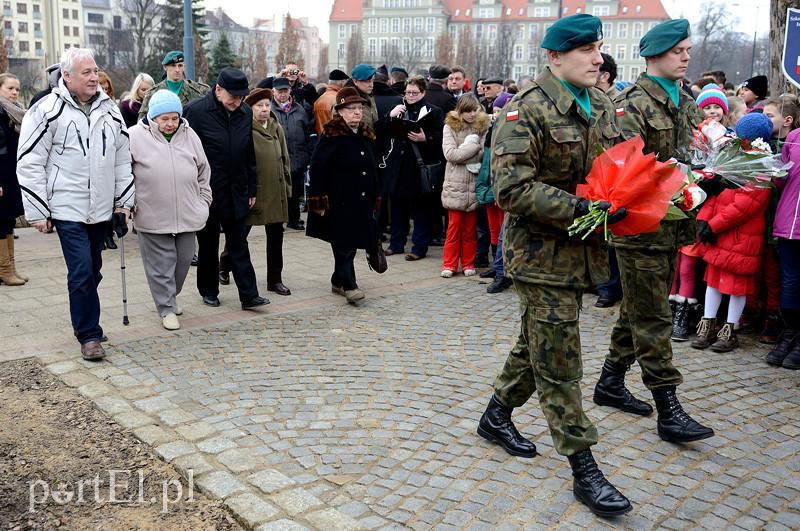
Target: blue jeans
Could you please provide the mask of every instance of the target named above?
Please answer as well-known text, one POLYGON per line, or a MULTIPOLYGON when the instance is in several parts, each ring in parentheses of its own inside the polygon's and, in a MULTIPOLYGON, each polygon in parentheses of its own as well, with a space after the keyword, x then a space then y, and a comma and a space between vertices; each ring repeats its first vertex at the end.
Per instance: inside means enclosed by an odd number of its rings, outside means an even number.
POLYGON ((102 279, 101 271, 102 263, 101 255, 108 223, 87 224, 79 222, 53 220, 61 245, 68 272, 68 286, 71 321, 75 336, 82 345, 90 341, 98 341, 104 335, 99 323, 100 315, 100 304, 97 287, 102 279))
POLYGON ((599 296, 615 300, 620 300, 622 297, 622 287, 618 262, 614 248, 608 247, 609 270, 610 276, 608 281, 597 285, 597 291, 599 296))
POLYGON ((791 240, 782 238, 778 238, 778 248, 781 270, 781 287, 780 300, 782 309, 795 310, 800 310, 800 240, 791 240))
POLYGON ((493 259, 493 264, 492 266, 495 273, 495 279, 500 279, 504 278, 503 253, 502 249, 503 243, 503 237, 505 225, 504 221, 499 232, 497 247, 497 251, 493 259))

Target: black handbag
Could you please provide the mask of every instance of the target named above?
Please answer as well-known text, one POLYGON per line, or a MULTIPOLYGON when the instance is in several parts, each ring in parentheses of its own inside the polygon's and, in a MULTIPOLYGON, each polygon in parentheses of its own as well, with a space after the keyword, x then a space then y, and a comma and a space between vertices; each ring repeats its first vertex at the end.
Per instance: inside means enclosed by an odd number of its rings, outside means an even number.
POLYGON ((375 247, 367 250, 367 261, 370 269, 380 274, 384 273, 388 269, 388 265, 385 252, 379 240, 375 247))
POLYGON ((444 181, 445 165, 440 162, 433 164, 425 164, 418 148, 413 142, 411 143, 420 171, 420 180, 421 192, 424 194, 436 193, 441 190, 444 181))

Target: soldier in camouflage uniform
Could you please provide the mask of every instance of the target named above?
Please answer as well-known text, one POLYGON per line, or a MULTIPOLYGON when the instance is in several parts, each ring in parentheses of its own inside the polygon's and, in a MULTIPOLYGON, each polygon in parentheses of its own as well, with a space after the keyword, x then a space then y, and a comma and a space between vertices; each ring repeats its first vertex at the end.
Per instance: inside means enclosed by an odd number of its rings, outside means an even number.
MULTIPOLYGON (((589 202, 574 195, 578 184, 584 182, 594 160, 596 144, 609 148, 618 138, 612 102, 594 86, 601 61, 602 25, 598 18, 584 14, 563 18, 549 28, 541 46, 547 50, 550 67, 507 105, 495 123, 492 152, 492 172, 495 177, 494 192, 498 204, 508 212, 503 246, 506 274, 513 279, 520 301, 522 323, 519 337, 494 384, 495 392, 478 424, 478 435, 501 445, 511 455, 535 457, 537 448, 517 431, 511 419, 511 409, 521 406, 537 391, 557 452, 568 457, 574 476, 573 493, 597 515, 621 515, 632 509, 629 501, 606 480, 594 461, 590 447, 597 443, 597 431, 582 410, 580 385, 582 369, 578 319, 583 289, 607 278, 606 254, 601 240, 593 236, 585 240, 569 237, 566 230, 575 218, 588 212, 589 202)), ((611 224, 622 219, 627 213, 623 209, 610 215, 611 224)))
MULTIPOLYGON (((594 400, 597 404, 615 407, 634 414, 647 415, 653 412, 650 405, 633 397, 624 384, 624 375, 635 360, 639 362, 644 383, 652 392, 658 412, 658 433, 662 439, 675 442, 695 441, 713 436, 713 430, 696 422, 684 412, 675 394, 676 388, 682 381, 681 374, 672 363, 671 336, 671 313, 667 298, 675 271, 677 251, 680 247, 695 242, 695 225, 693 219, 674 222, 662 222, 657 232, 622 237, 612 237, 611 241, 617 255, 623 288, 623 298, 618 321, 612 332, 610 349, 594 393, 594 400)), ((640 40, 640 55, 646 58, 647 69, 632 86, 625 89, 616 99, 617 119, 624 140, 640 135, 645 143, 644 153, 655 153, 660 162, 679 155, 681 148, 688 148, 694 131, 701 120, 695 102, 678 86, 688 67, 690 42, 688 21, 680 19, 663 22, 652 29, 640 40)))
POLYGON ((162 61, 162 65, 166 73, 166 78, 152 87, 145 95, 139 114, 140 120, 146 116, 148 109, 150 97, 159 90, 164 89, 170 90, 178 96, 184 109, 189 102, 204 96, 210 89, 209 85, 202 83, 185 79, 184 74, 184 56, 182 51, 172 51, 167 53, 162 61))

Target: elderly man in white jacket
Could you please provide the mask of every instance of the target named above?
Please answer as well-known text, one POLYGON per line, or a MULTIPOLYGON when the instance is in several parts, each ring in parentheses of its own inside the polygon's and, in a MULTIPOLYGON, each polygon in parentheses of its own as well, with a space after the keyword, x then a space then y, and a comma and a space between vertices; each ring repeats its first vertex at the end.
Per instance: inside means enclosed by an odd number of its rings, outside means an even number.
POLYGON ((105 338, 100 323, 100 306, 97 287, 101 279, 101 252, 107 224, 113 212, 124 212, 126 230, 134 195, 128 134, 117 105, 98 87, 98 69, 91 50, 72 48, 63 54, 61 61, 62 78, 50 94, 38 101, 25 115, 21 128, 17 169, 27 220, 42 233, 56 227, 68 271, 68 284, 72 325, 84 359, 99 360, 106 356, 101 341, 105 338))

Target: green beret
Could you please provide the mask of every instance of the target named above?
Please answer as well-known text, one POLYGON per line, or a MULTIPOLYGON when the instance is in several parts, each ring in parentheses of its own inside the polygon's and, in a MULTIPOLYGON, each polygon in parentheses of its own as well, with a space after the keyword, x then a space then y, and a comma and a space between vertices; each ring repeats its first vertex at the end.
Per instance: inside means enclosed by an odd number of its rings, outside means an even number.
POLYGON ((403 73, 407 76, 409 75, 407 71, 403 67, 395 66, 390 69, 390 73, 393 74, 397 72, 403 73))
POLYGON ((184 55, 182 51, 176 50, 175 51, 171 51, 167 53, 164 57, 162 61, 162 66, 184 62, 184 55))
POLYGON ((371 80, 376 72, 376 68, 366 64, 361 63, 356 65, 351 72, 351 76, 354 80, 363 81, 371 80))
POLYGON ((602 22, 599 18, 586 14, 578 14, 559 19, 547 29, 545 36, 541 43, 541 48, 559 52, 565 52, 586 44, 603 40, 602 22))
POLYGON ((685 19, 673 19, 661 23, 655 26, 651 29, 640 39, 639 46, 639 55, 646 58, 660 55, 668 51, 682 41, 689 37, 689 21, 685 19))

